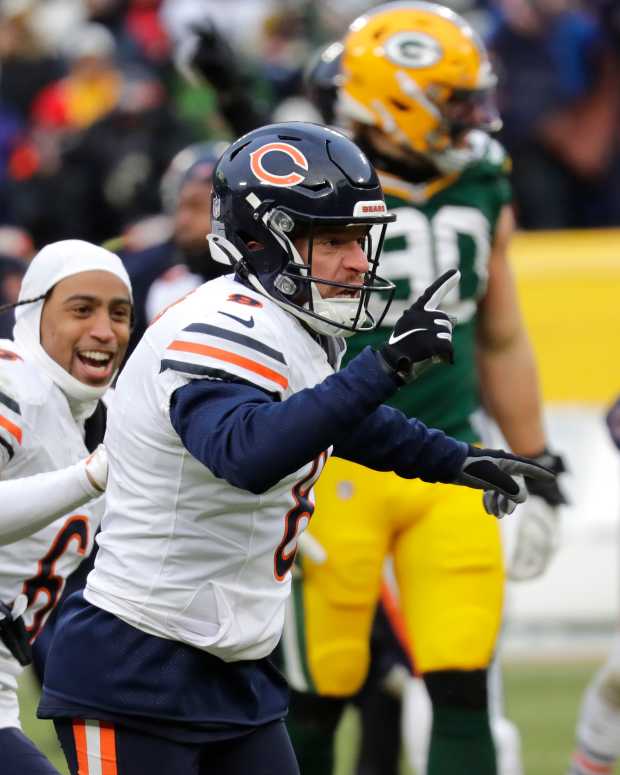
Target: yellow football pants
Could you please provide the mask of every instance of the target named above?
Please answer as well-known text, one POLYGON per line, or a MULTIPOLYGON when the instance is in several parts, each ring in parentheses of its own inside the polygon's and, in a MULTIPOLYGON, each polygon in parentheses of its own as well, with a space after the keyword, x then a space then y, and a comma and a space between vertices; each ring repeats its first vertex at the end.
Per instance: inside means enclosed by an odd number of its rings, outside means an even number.
POLYGON ((316 511, 308 529, 327 551, 327 561, 319 566, 304 556, 290 613, 295 623, 287 622, 283 652, 291 651, 291 643, 286 641, 292 632, 309 688, 326 695, 349 696, 359 690, 367 674, 369 659, 369 636, 380 589, 384 560, 392 554, 406 629, 418 673, 448 669, 482 669, 490 663, 499 629, 503 599, 504 576, 498 521, 484 512, 481 491, 457 486, 403 479, 390 472, 376 472, 334 457, 328 462, 316 488, 316 511))

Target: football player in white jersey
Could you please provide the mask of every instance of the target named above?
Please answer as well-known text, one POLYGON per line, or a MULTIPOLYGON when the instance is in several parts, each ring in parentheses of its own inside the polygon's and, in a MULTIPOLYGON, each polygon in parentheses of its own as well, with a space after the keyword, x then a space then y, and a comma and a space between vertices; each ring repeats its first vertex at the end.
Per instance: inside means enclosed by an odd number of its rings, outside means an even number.
POLYGON ((66 600, 48 658, 39 716, 54 719, 71 773, 112 772, 122 775, 164 771, 167 775, 293 775, 299 770, 282 720, 287 708, 287 686, 268 658, 280 638, 298 537, 313 513, 313 487, 330 453, 432 482, 443 481, 484 489, 487 508, 500 515, 525 498, 525 486, 510 474, 553 479, 546 469, 500 451, 474 449, 381 404, 434 361, 451 361, 451 319, 436 306, 458 279, 455 270, 441 277, 400 318, 389 341, 378 351, 368 348, 338 373, 345 336, 377 325, 394 287, 376 274, 383 234, 390 219, 376 173, 359 148, 342 133, 316 125, 293 122, 262 127, 239 138, 223 155, 214 172, 212 256, 234 267, 236 273, 212 280, 166 310, 151 326, 127 362, 118 381, 106 435, 110 469, 99 551, 85 589, 66 600))
POLYGON ((57 772, 20 730, 16 679, 30 659, 30 647, 62 594, 66 578, 90 552, 103 510, 102 493, 106 486, 107 462, 103 445, 90 455, 86 442, 87 422, 100 409, 99 400, 108 388, 125 353, 129 335, 131 311, 131 292, 128 277, 117 256, 92 244, 72 239, 47 245, 35 257, 25 274, 16 308, 14 340, 0 340, 0 500, 3 504, 0 510, 0 745, 3 775, 57 772))
MULTIPOLYGON (((576 743, 567 775, 612 775, 620 758, 620 633, 616 631, 610 651, 606 660, 589 683, 583 695, 576 727, 576 743)), ((612 441, 620 452, 620 397, 619 395, 607 414, 607 424, 612 441)))

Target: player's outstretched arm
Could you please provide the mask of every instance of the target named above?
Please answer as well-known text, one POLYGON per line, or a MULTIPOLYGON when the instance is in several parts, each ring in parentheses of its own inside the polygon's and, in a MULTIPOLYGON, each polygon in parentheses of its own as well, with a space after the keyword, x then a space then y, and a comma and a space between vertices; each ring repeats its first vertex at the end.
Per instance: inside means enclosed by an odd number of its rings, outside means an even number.
POLYGON ((58 470, 0 482, 0 501, 3 505, 0 509, 0 545, 16 542, 36 532, 60 517, 99 495, 105 490, 107 479, 107 457, 104 446, 100 445, 89 457, 71 466, 58 470))
POLYGON ((210 18, 206 17, 195 22, 176 48, 174 59, 176 67, 187 80, 194 85, 200 85, 205 81, 211 85, 215 93, 220 111, 233 130, 234 136, 239 136, 268 122, 268 116, 260 108, 253 96, 252 83, 239 63, 240 57, 210 18))
POLYGON ((408 419, 399 411, 387 406, 382 406, 344 440, 334 447, 334 455, 376 470, 392 470, 404 478, 420 477, 423 481, 450 483, 484 490, 483 502, 487 512, 499 517, 512 512, 517 504, 524 502, 533 487, 553 484, 557 473, 532 459, 517 456, 502 450, 477 448, 458 441, 464 452, 458 459, 448 444, 455 441, 437 429, 427 428, 416 419, 408 419))
MULTIPOLYGON (((434 364, 440 362, 453 363, 452 338, 454 319, 437 309, 443 298, 459 284, 460 274, 456 269, 445 273, 434 282, 399 319, 388 341, 379 351, 379 355, 401 383, 410 383, 434 364)), ((486 511, 499 517, 514 510, 517 504, 526 501, 528 490, 553 487, 557 473, 534 460, 520 457, 498 450, 470 448, 454 483, 485 490, 483 500, 486 511)), ((402 463, 397 462, 393 470, 406 476, 402 471, 402 463)), ((380 414, 386 415, 386 407, 381 407, 380 414)), ((343 454, 342 444, 336 454, 343 454)), ((356 447, 359 440, 353 440, 356 447)))
MULTIPOLYGON (((216 475, 235 486, 258 494, 264 492, 332 446, 335 454, 378 470, 392 470, 404 477, 451 483, 457 481, 470 452, 469 446, 415 420, 408 420, 402 413, 383 404, 404 382, 412 379, 436 359, 449 361, 452 356, 451 339, 452 321, 435 306, 458 280, 458 274, 453 270, 435 282, 400 320, 390 340, 380 353, 366 348, 343 369, 312 388, 304 389, 282 400, 247 382, 216 380, 194 380, 172 393, 169 419, 188 451, 216 475)), ((513 486, 503 476, 497 477, 508 489, 506 495, 521 493, 516 481, 513 486)), ((483 486, 470 478, 468 486, 483 486)), ((487 489, 493 489, 496 480, 490 480, 487 489)))

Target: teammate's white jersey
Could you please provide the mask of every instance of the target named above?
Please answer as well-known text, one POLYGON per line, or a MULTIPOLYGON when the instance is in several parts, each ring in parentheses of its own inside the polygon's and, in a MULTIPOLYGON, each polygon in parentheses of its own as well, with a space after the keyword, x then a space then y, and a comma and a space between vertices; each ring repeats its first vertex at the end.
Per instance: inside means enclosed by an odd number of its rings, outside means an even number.
MULTIPOLYGON (((10 480, 65 468, 89 455, 83 439, 83 428, 76 423, 64 394, 41 369, 27 361, 14 342, 0 339, 0 480, 10 480)), ((29 605, 23 617, 33 640, 61 596, 66 579, 92 550, 94 534, 98 527, 103 511, 103 497, 99 497, 35 533, 14 543, 0 547, 0 599, 9 606, 20 592, 27 594, 29 605)), ((0 726, 15 725, 10 719, 10 708, 17 708, 16 680, 22 668, 6 648, 0 642, 0 726)), ((11 509, 11 503, 2 503, 1 509, 11 509)))
POLYGON ((148 292, 145 302, 146 319, 149 323, 168 306, 192 291, 204 282, 200 276, 189 271, 186 266, 180 264, 172 267, 165 272, 153 282, 148 292))
POLYGON ((170 398, 176 389, 195 379, 240 379, 286 399, 305 387, 312 387, 334 372, 323 349, 296 320, 270 300, 226 276, 210 281, 173 306, 150 327, 125 366, 117 385, 105 442, 109 452, 109 473, 105 511, 95 568, 88 577, 85 599, 147 633, 187 643, 229 661, 264 657, 272 651, 281 635, 286 599, 290 590, 290 570, 278 571, 294 553, 297 535, 289 529, 295 523, 300 533, 309 520, 300 509, 307 509, 313 486, 324 464, 327 452, 259 496, 235 487, 217 477, 186 450, 169 417, 170 398))

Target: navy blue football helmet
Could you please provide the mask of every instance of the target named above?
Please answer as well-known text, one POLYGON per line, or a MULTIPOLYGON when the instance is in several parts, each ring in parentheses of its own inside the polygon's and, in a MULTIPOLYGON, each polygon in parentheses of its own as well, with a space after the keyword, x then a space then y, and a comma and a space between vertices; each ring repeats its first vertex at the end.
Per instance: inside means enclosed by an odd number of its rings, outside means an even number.
POLYGON ((336 108, 338 97, 338 91, 343 81, 341 66, 342 55, 344 46, 341 42, 336 41, 320 48, 310 59, 303 76, 304 91, 310 101, 320 112, 325 123, 329 125, 336 123, 336 108))
POLYGON ((357 331, 369 331, 379 325, 392 299, 395 285, 376 275, 387 224, 396 218, 388 214, 378 177, 364 154, 352 141, 339 131, 311 123, 290 122, 266 126, 248 133, 229 146, 216 166, 213 183, 212 234, 208 236, 212 258, 233 265, 241 277, 253 287, 302 320, 320 334, 347 336, 357 331), (368 226, 363 247, 370 266, 361 284, 331 282, 312 275, 312 254, 315 235, 326 228, 356 226, 368 226), (327 284, 345 289, 346 293, 324 300, 316 284, 327 284), (303 259, 293 242, 302 237, 307 240, 307 259, 303 259))

